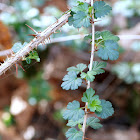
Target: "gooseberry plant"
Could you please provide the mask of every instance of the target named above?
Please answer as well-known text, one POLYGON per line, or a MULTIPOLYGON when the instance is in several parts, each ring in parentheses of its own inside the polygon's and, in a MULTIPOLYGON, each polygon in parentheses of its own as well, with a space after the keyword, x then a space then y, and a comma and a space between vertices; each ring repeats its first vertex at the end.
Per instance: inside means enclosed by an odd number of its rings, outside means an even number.
POLYGON ((92 33, 85 37, 86 40, 90 40, 91 46, 91 51, 90 64, 88 65, 81 63, 71 67, 67 68, 68 73, 64 76, 62 85, 60 86, 65 90, 76 90, 83 84, 81 83, 85 81, 87 85, 87 89, 83 94, 81 101, 85 103, 85 107, 81 107, 79 102, 75 100, 71 102, 69 102, 67 106, 67 110, 63 114, 63 118, 68 121, 67 126, 71 127, 66 133, 66 137, 70 140, 82 140, 86 139, 85 134, 86 128, 89 126, 94 129, 98 129, 102 127, 102 125, 100 122, 100 118, 105 119, 113 115, 114 111, 111 102, 104 100, 99 98, 99 96, 95 94, 95 90, 89 85, 94 81, 96 75, 101 74, 105 72, 104 68, 106 67, 106 62, 102 61, 101 62, 93 61, 95 52, 102 60, 114 60, 118 59, 119 55, 118 49, 119 47, 117 42, 119 41, 119 37, 115 36, 109 31, 95 31, 95 27, 94 22, 100 18, 104 17, 110 13, 112 8, 107 4, 103 1, 97 1, 91 0, 91 3, 83 2, 78 1, 76 6, 71 8, 70 10, 63 14, 61 18, 60 18, 53 24, 48 27, 48 28, 41 32, 36 32, 35 30, 31 30, 35 32, 33 40, 28 43, 25 42, 23 45, 19 42, 13 45, 12 49, 11 58, 7 57, 7 59, 0 67, 0 75, 4 74, 13 64, 17 65, 20 60, 25 61, 29 64, 31 63, 31 59, 35 59, 38 63, 40 60, 38 55, 35 50, 39 44, 45 44, 49 38, 51 34, 55 33, 59 29, 68 22, 70 26, 74 26, 75 28, 79 28, 83 27, 87 28, 92 27, 92 33), (89 118, 88 114, 93 115, 95 115, 89 118))
POLYGON ((119 41, 119 37, 118 37, 114 35, 109 31, 99 31, 95 32, 95 28, 94 23, 96 19, 101 18, 109 14, 112 8, 107 4, 103 1, 97 1, 93 2, 93 0, 91 0, 91 4, 84 2, 82 2, 78 1, 78 5, 74 7, 70 10, 71 14, 71 15, 68 20, 69 25, 79 29, 79 28, 84 27, 89 28, 92 24, 92 33, 85 37, 86 40, 91 40, 91 54, 90 63, 88 66, 85 64, 81 63, 71 67, 67 68, 68 73, 64 76, 62 85, 60 86, 65 90, 75 90, 79 88, 82 84, 83 81, 86 81, 87 85, 87 90, 83 93, 83 97, 81 99, 82 102, 85 102, 85 107, 80 107, 80 102, 75 100, 71 102, 69 102, 67 106, 67 110, 63 112, 63 118, 68 121, 67 126, 68 126, 72 127, 66 132, 66 137, 70 140, 82 140, 86 139, 85 134, 86 127, 90 126, 94 129, 98 129, 102 127, 102 125, 100 122, 99 118, 105 119, 113 115, 114 111, 111 102, 104 100, 99 98, 99 96, 95 94, 95 89, 91 88, 90 83, 94 81, 96 75, 101 74, 105 72, 103 68, 107 67, 106 66, 106 62, 101 62, 93 61, 95 51, 97 53, 98 57, 99 57, 104 60, 114 60, 118 59, 119 55, 118 48, 119 47, 117 41, 119 41), (88 117, 88 114, 96 114, 92 117, 88 117), (76 129, 76 126, 78 126, 78 129, 76 129), (88 68, 88 71, 85 70, 88 68))

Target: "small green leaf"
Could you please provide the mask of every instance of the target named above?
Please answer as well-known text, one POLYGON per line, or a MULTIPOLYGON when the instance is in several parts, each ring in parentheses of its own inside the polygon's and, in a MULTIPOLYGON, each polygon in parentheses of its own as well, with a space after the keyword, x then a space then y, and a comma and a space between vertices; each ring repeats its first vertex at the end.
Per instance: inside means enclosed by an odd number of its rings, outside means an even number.
POLYGON ((82 129, 82 125, 80 124, 78 124, 78 128, 81 129, 82 129))
POLYGON ((104 73, 105 71, 101 68, 105 68, 107 64, 108 63, 104 62, 93 61, 93 63, 92 70, 98 74, 104 73))
POLYGON ((74 23, 73 21, 73 26, 76 28, 81 28, 82 26, 85 27, 89 27, 91 25, 90 20, 90 16, 86 14, 86 13, 82 11, 78 11, 77 13, 73 15, 74 23))
POLYGON ((63 117, 66 121, 67 119, 70 120, 77 121, 82 118, 83 118, 85 113, 84 110, 83 111, 80 107, 80 103, 77 101, 72 101, 74 102, 70 102, 67 106, 67 110, 63 113, 63 117))
POLYGON ((14 44, 12 48, 12 50, 15 54, 16 53, 22 48, 28 44, 29 43, 25 42, 24 43, 22 46, 21 42, 18 42, 14 44))
POLYGON ((94 129, 98 129, 102 127, 102 126, 99 122, 101 121, 99 119, 94 117, 91 117, 87 119, 87 125, 93 128, 94 129))
POLYGON ((113 9, 103 1, 98 1, 94 2, 93 8, 94 6, 95 16, 96 18, 100 18, 105 16, 110 13, 110 11, 113 9))
POLYGON ((89 13, 92 14, 92 12, 93 6, 90 6, 89 9, 89 13))
POLYGON ((117 43, 112 40, 108 40, 104 42, 104 46, 102 48, 101 45, 98 51, 98 56, 102 58, 104 60, 109 60, 107 59, 113 60, 117 60, 119 56, 119 52, 117 51, 118 47, 119 47, 117 43))
POLYGON ((83 132, 81 131, 79 131, 75 128, 71 128, 67 130, 69 131, 66 132, 66 136, 68 139, 69 140, 82 140, 83 134, 83 132))
POLYGON ((23 60, 26 60, 27 64, 30 64, 31 63, 31 59, 33 59, 37 61, 38 62, 40 62, 40 59, 38 55, 37 51, 34 50, 28 54, 30 55, 28 56, 23 60))
POLYGON ((78 64, 77 64, 75 68, 74 66, 72 67, 67 68, 67 71, 74 71, 78 74, 87 68, 87 66, 85 64, 82 63, 78 64))
POLYGON ((101 112, 102 111, 101 100, 100 102, 99 97, 100 96, 96 95, 95 96, 94 95, 92 100, 88 105, 88 109, 89 107, 90 111, 95 112, 96 111, 101 112))
POLYGON ((94 100, 93 96, 95 93, 95 91, 91 88, 90 88, 85 91, 87 92, 84 92, 82 99, 83 102, 88 102, 89 103, 94 100))
POLYGON ((80 87, 82 83, 82 79, 81 78, 77 78, 77 75, 75 71, 71 71, 69 72, 68 73, 68 74, 64 76, 63 81, 64 81, 61 85, 62 88, 66 90, 70 90, 69 89, 73 90, 78 89, 79 85, 80 87))
POLYGON ((103 31, 102 30, 101 35, 104 41, 105 40, 111 40, 116 41, 116 42, 120 40, 118 36, 113 35, 110 31, 103 31))
POLYGON ((83 72, 82 72, 80 76, 81 76, 82 79, 85 79, 91 82, 93 82, 95 78, 94 74, 95 76, 97 73, 93 71, 88 71, 87 73, 83 72))
POLYGON ((79 5, 72 8, 71 11, 75 12, 76 13, 80 11, 82 11, 86 13, 88 13, 88 8, 89 4, 87 3, 83 3, 79 4, 79 5))
POLYGON ((113 115, 114 114, 114 110, 112 106, 111 102, 105 100, 101 100, 102 111, 100 112, 97 111, 95 112, 97 116, 102 118, 103 119, 108 118, 108 117, 113 115))
POLYGON ((83 118, 81 119, 77 120, 79 121, 68 120, 67 126, 74 127, 78 124, 84 123, 83 122, 83 118))

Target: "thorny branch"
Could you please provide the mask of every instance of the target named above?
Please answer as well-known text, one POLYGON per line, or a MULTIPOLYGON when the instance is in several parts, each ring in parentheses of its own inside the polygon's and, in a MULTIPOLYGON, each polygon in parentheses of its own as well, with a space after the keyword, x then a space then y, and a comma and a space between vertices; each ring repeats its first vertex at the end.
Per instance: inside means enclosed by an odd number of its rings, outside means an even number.
POLYGON ((54 33, 59 29, 65 24, 67 23, 68 19, 69 15, 70 17, 70 12, 69 12, 65 14, 60 18, 53 24, 48 27, 48 28, 43 31, 39 33, 38 34, 36 37, 25 46, 21 49, 15 54, 12 54, 10 58, 6 58, 8 59, 2 64, 1 63, 0 70, 0 75, 4 74, 8 69, 19 61, 31 51, 35 48, 37 48, 37 47, 41 42, 43 45, 47 38, 48 40, 50 36, 50 35, 54 33))

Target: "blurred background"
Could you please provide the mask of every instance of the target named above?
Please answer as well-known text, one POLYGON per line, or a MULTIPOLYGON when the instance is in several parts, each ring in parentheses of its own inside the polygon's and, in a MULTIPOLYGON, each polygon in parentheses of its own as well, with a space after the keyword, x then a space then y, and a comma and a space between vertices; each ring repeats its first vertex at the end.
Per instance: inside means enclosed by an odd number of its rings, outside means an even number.
MULTIPOLYGON (((51 42, 45 46, 38 46, 38 54, 40 58, 40 64, 33 59, 30 65, 23 61, 21 64, 24 67, 25 71, 19 67, 17 75, 14 66, 0 78, 0 140, 66 140, 64 134, 67 130, 66 122, 62 117, 62 113, 70 101, 76 100, 80 101, 83 93, 87 87, 84 84, 77 91, 66 91, 61 88, 62 79, 66 73, 67 67, 74 66, 79 63, 89 64, 90 53, 90 43, 83 39, 83 35, 91 33, 91 29, 82 28, 78 30, 67 24, 65 24, 58 33, 51 36, 51 42)), ((99 130, 94 130, 88 127, 86 136, 95 140, 140 140, 140 0, 106 0, 113 8, 112 13, 94 24, 96 24, 96 31, 105 30, 109 30, 120 37, 119 46, 120 56, 117 61, 107 61, 106 73, 97 76, 95 81, 91 86, 96 90, 96 94, 100 95, 101 98, 111 101, 115 110, 115 114, 111 117, 105 120, 101 120, 104 127, 99 130)), ((76 0, 0 0, 0 60, 2 64, 5 58, 3 51, 9 51, 15 42, 28 42, 34 38, 27 35, 34 33, 24 24, 27 24, 38 31, 42 31, 57 20, 66 11, 71 7, 76 4, 76 0)), ((95 59, 93 60, 101 61, 95 54, 95 59)))

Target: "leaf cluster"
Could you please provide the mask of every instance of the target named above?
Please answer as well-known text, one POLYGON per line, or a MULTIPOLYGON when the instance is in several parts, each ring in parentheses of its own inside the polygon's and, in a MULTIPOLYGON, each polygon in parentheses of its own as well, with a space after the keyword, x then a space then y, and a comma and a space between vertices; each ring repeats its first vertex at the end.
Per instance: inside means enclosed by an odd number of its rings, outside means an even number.
POLYGON ((76 65, 76 67, 72 66, 74 67, 71 67, 67 68, 68 73, 64 76, 63 81, 63 83, 61 85, 62 88, 66 90, 70 90, 69 89, 73 90, 78 89, 79 86, 81 86, 82 82, 83 79, 87 81, 93 82, 95 78, 95 75, 106 72, 101 68, 105 68, 106 67, 106 63, 104 62, 100 62, 94 61, 93 63, 93 67, 91 71, 86 72, 82 72, 87 68, 87 65, 82 63, 76 65))
POLYGON ((119 46, 117 42, 118 40, 119 42, 119 37, 118 37, 114 35, 109 31, 105 31, 99 32, 100 31, 96 32, 95 37, 96 35, 96 42, 98 45, 97 44, 98 48, 98 53, 97 51, 98 56, 104 60, 109 60, 107 59, 113 60, 117 60, 119 56, 119 54, 118 50, 119 46))
MULTIPOLYGON (((119 41, 119 37, 114 35, 109 31, 97 31, 95 34, 95 41, 96 45, 98 52, 97 50, 97 55, 104 60, 117 60, 119 56, 119 46, 117 42, 119 41)), ((92 35, 91 34, 87 36, 86 35, 85 40, 87 40, 92 39, 92 35)))
MULTIPOLYGON (((85 113, 83 109, 83 108, 80 107, 80 103, 79 102, 74 100, 75 101, 71 102, 67 105, 67 109, 63 114, 63 118, 66 120, 68 120, 67 126, 73 127, 66 132, 66 136, 69 140, 76 139, 74 140, 78 139, 81 140, 83 133, 75 128, 74 127, 78 125, 78 128, 81 130, 84 118, 85 113)), ((94 112, 97 116, 103 119, 108 118, 110 115, 111 117, 114 112, 114 110, 111 103, 109 101, 101 100, 100 100, 98 95, 95 95, 95 91, 91 88, 90 88, 86 90, 87 91, 83 94, 82 101, 84 102, 88 102, 88 107, 86 108, 90 110, 90 112, 94 112)), ((86 124, 94 129, 98 129, 102 127, 102 124, 100 124, 100 120, 98 118, 94 117, 89 117, 86 124)))
POLYGON ((84 102, 88 102, 88 108, 89 108, 91 112, 95 112, 96 111, 101 112, 102 110, 101 102, 98 95, 94 95, 95 93, 95 92, 92 88, 88 88, 90 89, 87 89, 85 93, 83 94, 82 101, 84 102))
POLYGON ((76 28, 81 28, 82 26, 85 27, 89 27, 91 24, 92 10, 94 7, 94 14, 95 18, 98 18, 106 16, 106 15, 113 9, 103 1, 96 1, 93 6, 91 6, 87 3, 85 3, 78 1, 78 5, 72 8, 71 11, 71 15, 68 20, 68 22, 70 26, 72 25, 76 28))

